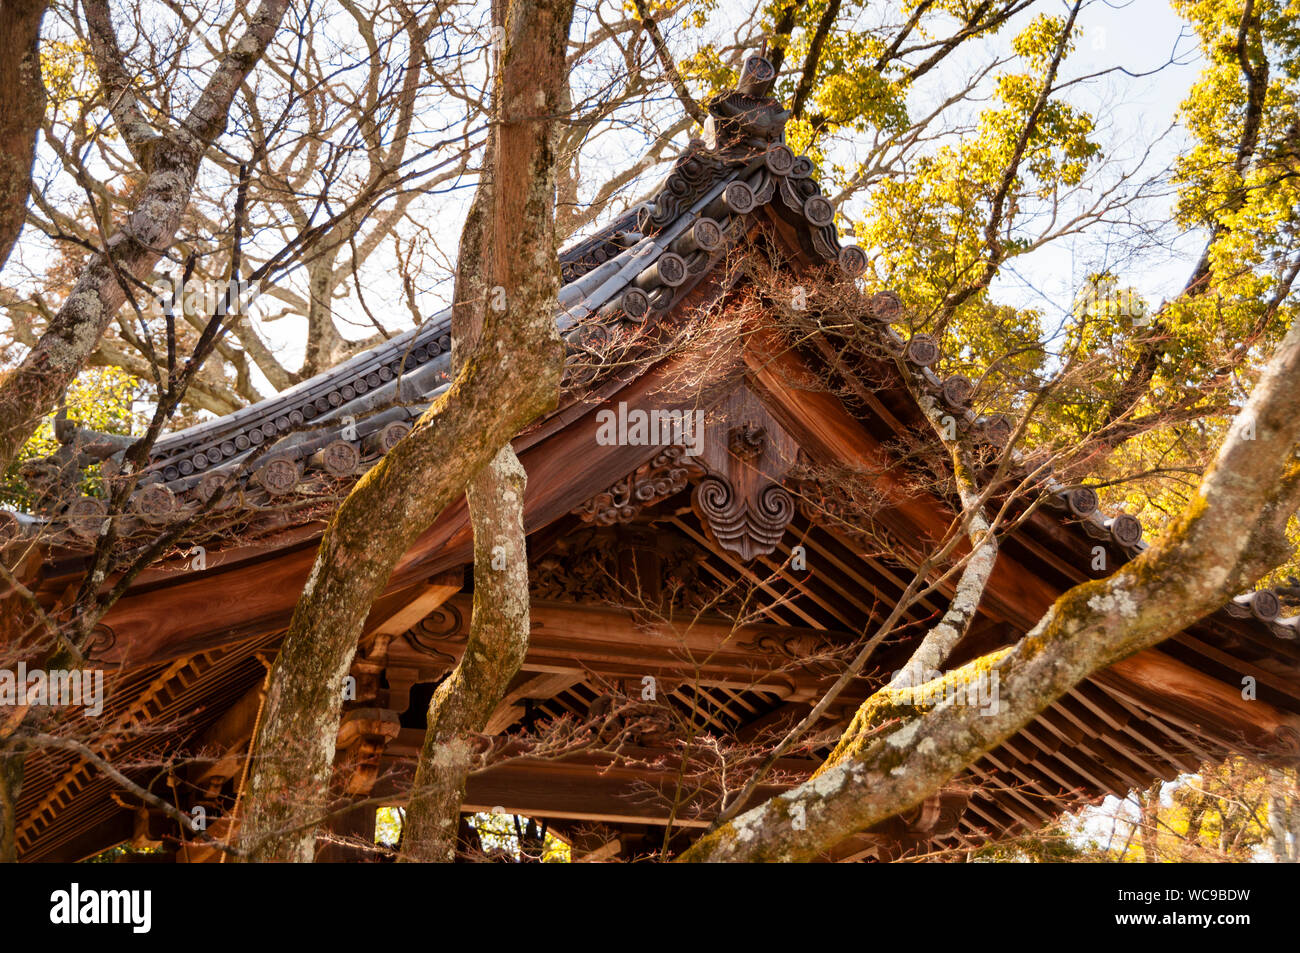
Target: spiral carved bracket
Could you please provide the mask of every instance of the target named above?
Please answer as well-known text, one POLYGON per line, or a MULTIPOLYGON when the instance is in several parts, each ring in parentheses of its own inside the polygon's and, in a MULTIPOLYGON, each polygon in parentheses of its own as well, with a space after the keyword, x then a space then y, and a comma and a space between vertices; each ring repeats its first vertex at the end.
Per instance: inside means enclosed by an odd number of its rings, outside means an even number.
POLYGON ((781 427, 752 392, 742 387, 715 408, 705 432, 702 458, 709 472, 697 485, 691 502, 703 525, 719 548, 733 552, 746 561, 774 552, 795 512, 794 497, 780 484, 793 465, 798 449, 795 439, 781 427))
POLYGON ((455 606, 444 603, 404 633, 405 640, 416 650, 449 667, 457 663, 459 657, 441 650, 449 643, 466 643, 468 638, 468 627, 462 614, 455 606))

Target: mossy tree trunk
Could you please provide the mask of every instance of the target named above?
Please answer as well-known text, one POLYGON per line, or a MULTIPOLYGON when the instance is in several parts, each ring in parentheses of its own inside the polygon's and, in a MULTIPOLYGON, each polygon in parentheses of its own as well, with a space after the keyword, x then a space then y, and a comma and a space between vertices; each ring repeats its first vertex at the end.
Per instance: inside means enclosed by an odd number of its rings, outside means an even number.
MULTIPOLYGON (((460 256, 482 262, 485 279, 477 289, 491 303, 474 305, 482 326, 447 392, 429 408, 409 435, 357 483, 328 526, 272 674, 262 723, 254 743, 250 786, 240 832, 251 860, 311 861, 314 854, 314 830, 326 810, 344 684, 368 610, 410 543, 450 505, 520 429, 556 405, 565 349, 554 324, 560 280, 554 225, 555 160, 554 127, 558 113, 573 0, 514 0, 508 7, 492 97, 496 114, 491 158, 464 233, 460 256)), ((502 472, 510 483, 508 460, 502 472)))
POLYGON ((881 690, 866 701, 829 759, 810 780, 768 801, 702 838, 679 859, 690 861, 808 861, 850 835, 917 805, 966 767, 1017 732, 1045 708, 1092 673, 1163 640, 1210 613, 1290 556, 1285 526, 1300 504, 1300 466, 1294 457, 1300 437, 1300 391, 1293 385, 1300 372, 1300 324, 1295 324, 1277 350, 1190 503, 1148 550, 1107 578, 1082 584, 1064 593, 1026 636, 1010 648, 947 674, 946 681, 998 674, 999 704, 991 708, 957 704, 951 693, 935 705, 926 689, 881 690))
MULTIPOLYGON (((527 475, 508 443, 467 487, 467 502, 474 535, 474 602, 466 649, 452 673, 439 685, 429 704, 426 735, 417 765, 402 838, 401 862, 454 862, 456 854, 461 808, 478 738, 526 656, 530 629, 527 557, 523 502, 527 475)), ((494 262, 507 251, 484 239, 482 227, 493 201, 492 180, 483 180, 467 223, 457 268, 453 326, 453 365, 459 368, 466 354, 474 352, 483 333, 488 292, 484 278, 494 273, 494 262)), ((570 108, 566 77, 561 70, 556 93, 561 110, 570 108)), ((484 167, 494 165, 498 138, 490 133, 484 167)), ((559 142, 558 123, 551 123, 549 148, 554 150, 559 142)), ((501 23, 502 4, 493 3, 493 25, 501 23)))
POLYGON ((474 529, 474 596, 471 626, 464 653, 451 675, 439 685, 430 703, 427 730, 417 767, 402 840, 402 861, 454 862, 460 809, 476 750, 476 736, 483 731, 527 653, 529 634, 528 568, 523 517, 523 498, 526 476, 512 448, 506 445, 468 487, 468 501, 474 529))

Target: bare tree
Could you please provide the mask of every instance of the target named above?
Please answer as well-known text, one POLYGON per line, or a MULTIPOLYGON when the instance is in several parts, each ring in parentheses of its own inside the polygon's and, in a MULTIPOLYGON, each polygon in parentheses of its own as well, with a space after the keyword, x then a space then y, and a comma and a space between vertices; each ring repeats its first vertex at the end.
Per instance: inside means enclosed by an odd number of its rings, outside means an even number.
POLYGON ((0 466, 8 467, 37 425, 80 370, 119 308, 135 293, 128 281, 142 281, 174 239, 205 154, 225 127, 232 100, 270 42, 288 5, 284 0, 267 0, 252 13, 246 33, 223 55, 195 105, 184 118, 165 130, 158 130, 143 116, 123 72, 113 38, 106 3, 88 3, 87 10, 94 19, 99 72, 115 92, 110 102, 115 124, 145 177, 134 211, 122 229, 104 238, 103 248, 89 257, 73 289, 34 348, 0 384, 0 466))

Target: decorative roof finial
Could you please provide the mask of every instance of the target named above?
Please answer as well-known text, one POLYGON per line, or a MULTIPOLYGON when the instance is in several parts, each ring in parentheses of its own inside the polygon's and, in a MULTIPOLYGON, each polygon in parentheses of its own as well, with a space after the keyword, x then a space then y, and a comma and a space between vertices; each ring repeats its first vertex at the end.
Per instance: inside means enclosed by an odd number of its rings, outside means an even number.
POLYGON ((704 139, 710 149, 718 150, 747 141, 760 145, 782 140, 785 122, 791 114, 769 96, 776 77, 775 67, 763 56, 754 55, 746 58, 735 88, 713 98, 708 105, 709 117, 705 125, 704 139))

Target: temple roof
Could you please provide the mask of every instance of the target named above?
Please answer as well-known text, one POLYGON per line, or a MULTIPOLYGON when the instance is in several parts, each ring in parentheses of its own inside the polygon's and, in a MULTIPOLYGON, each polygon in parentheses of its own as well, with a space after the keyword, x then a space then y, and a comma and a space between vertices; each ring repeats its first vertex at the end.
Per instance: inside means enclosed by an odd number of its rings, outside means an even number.
MULTIPOLYGON (((814 163, 784 145, 785 111, 769 96, 773 75, 765 59, 750 57, 736 88, 710 101, 704 139, 692 139, 655 191, 604 227, 560 251, 561 284, 556 323, 575 351, 612 330, 649 325, 673 310, 741 241, 755 215, 766 210, 791 226, 802 257, 856 278, 868 262, 859 246, 841 243, 833 206, 813 177, 814 163)), ((312 477, 345 478, 358 475, 397 441, 450 382, 451 308, 446 308, 415 327, 269 399, 158 439, 127 518, 139 531, 200 506, 218 486, 225 486, 226 505, 264 506, 312 492, 312 477)), ((995 444, 1009 436, 1009 421, 999 416, 981 417, 968 404, 973 385, 960 374, 941 380, 931 368, 940 358, 936 342, 922 333, 905 340, 891 326, 904 314, 899 298, 886 291, 872 299, 882 346, 897 355, 919 392, 933 395, 958 416, 961 429, 978 428, 995 444)), ((1087 487, 1066 487, 1047 476, 1045 482, 1063 512, 1091 536, 1112 541, 1130 558, 1146 548, 1140 523, 1131 515, 1102 513, 1096 493, 1087 487)), ((1300 614, 1284 617, 1276 591, 1263 590, 1240 595, 1225 611, 1255 617, 1279 638, 1294 639, 1300 631, 1300 614)), ((81 496, 46 526, 72 540, 93 534, 105 512, 101 500, 81 496)), ((104 437, 71 427, 69 444, 104 437)), ((8 532, 33 532, 33 525, 10 520, 8 532)))
MULTIPOLYGON (((753 57, 737 90, 711 102, 706 140, 692 140, 655 193, 594 234, 567 247, 559 254, 563 285, 558 297, 557 326, 571 341, 592 333, 592 325, 641 324, 671 310, 717 263, 745 231, 747 216, 769 204, 797 229, 807 252, 856 276, 865 269, 866 257, 858 247, 840 245, 832 206, 812 177, 813 163, 784 145, 783 114, 765 94, 771 82, 755 78, 770 66, 753 57)), ((364 442, 388 425, 412 421, 450 383, 450 307, 415 327, 267 400, 164 437, 155 446, 149 476, 180 495, 195 492, 206 474, 234 473, 268 440, 276 445, 264 462, 289 459, 310 470, 310 457, 347 431, 364 442)))

